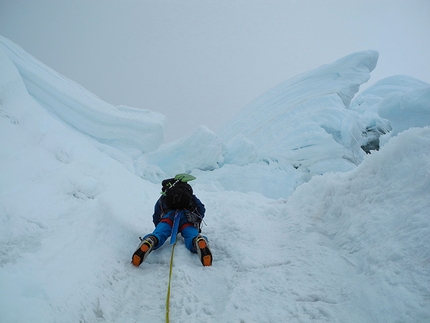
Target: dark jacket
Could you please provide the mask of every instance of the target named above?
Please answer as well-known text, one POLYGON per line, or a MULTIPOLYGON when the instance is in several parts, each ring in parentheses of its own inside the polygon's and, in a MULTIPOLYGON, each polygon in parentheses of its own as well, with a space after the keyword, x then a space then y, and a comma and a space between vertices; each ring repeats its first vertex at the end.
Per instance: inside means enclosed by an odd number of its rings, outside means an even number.
MULTIPOLYGON (((156 227, 160 221, 162 217, 170 211, 171 211, 166 205, 164 201, 165 200, 165 196, 161 196, 157 201, 154 208, 153 221, 153 222, 156 227)), ((203 219, 205 214, 205 208, 203 203, 194 195, 193 196, 191 205, 187 210, 193 213, 197 214, 200 219, 203 219)))

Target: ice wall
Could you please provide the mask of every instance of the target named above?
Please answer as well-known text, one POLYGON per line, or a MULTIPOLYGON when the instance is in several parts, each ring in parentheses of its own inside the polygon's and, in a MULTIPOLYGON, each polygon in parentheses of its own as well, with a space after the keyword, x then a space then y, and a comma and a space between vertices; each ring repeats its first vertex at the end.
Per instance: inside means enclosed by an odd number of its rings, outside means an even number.
POLYGON ((266 158, 291 164, 298 168, 318 168, 318 163, 330 160, 334 167, 352 167, 360 162, 363 155, 360 146, 361 127, 357 122, 357 115, 353 111, 346 109, 359 89, 360 85, 368 80, 371 72, 376 65, 379 54, 375 51, 365 51, 349 55, 331 64, 324 65, 314 70, 297 76, 279 85, 262 95, 245 108, 219 131, 220 137, 227 141, 238 135, 244 136, 255 144, 256 149, 260 155, 266 158))

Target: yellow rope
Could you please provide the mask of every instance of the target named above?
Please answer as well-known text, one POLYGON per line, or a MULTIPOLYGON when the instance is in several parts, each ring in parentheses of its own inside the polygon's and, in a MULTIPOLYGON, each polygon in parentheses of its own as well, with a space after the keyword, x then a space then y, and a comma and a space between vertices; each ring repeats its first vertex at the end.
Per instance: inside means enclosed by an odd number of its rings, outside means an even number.
POLYGON ((166 301, 166 323, 169 323, 170 321, 169 313, 170 309, 170 297, 171 281, 173 264, 174 252, 176 242, 175 242, 172 247, 172 251, 171 255, 170 264, 169 276, 167 292, 166 301))

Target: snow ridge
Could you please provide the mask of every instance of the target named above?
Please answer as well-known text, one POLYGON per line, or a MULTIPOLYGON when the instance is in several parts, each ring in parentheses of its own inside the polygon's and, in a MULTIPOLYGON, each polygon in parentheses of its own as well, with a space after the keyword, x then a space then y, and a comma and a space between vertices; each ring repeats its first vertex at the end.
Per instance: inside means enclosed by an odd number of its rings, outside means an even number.
POLYGON ((21 48, 5 38, 0 36, 0 47, 14 63, 22 78, 30 95, 42 106, 48 111, 71 127, 96 139, 102 143, 114 146, 132 155, 137 155, 143 152, 156 150, 164 139, 165 117, 152 111, 121 106, 115 107, 103 101, 79 85, 54 71, 28 54, 21 48))

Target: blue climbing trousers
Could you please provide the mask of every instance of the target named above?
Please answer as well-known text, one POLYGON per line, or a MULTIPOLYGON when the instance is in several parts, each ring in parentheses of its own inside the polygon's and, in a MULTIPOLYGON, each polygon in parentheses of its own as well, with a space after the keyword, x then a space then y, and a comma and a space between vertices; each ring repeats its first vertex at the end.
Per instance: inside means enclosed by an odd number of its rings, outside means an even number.
POLYGON ((197 252, 193 243, 193 239, 199 235, 199 229, 193 225, 193 223, 189 222, 187 218, 184 210, 169 210, 161 219, 152 233, 145 236, 144 235, 144 239, 149 236, 155 236, 158 240, 158 242, 154 249, 155 250, 161 247, 171 235, 170 244, 174 244, 176 241, 176 237, 179 232, 184 239, 185 245, 187 249, 194 253, 197 252))

